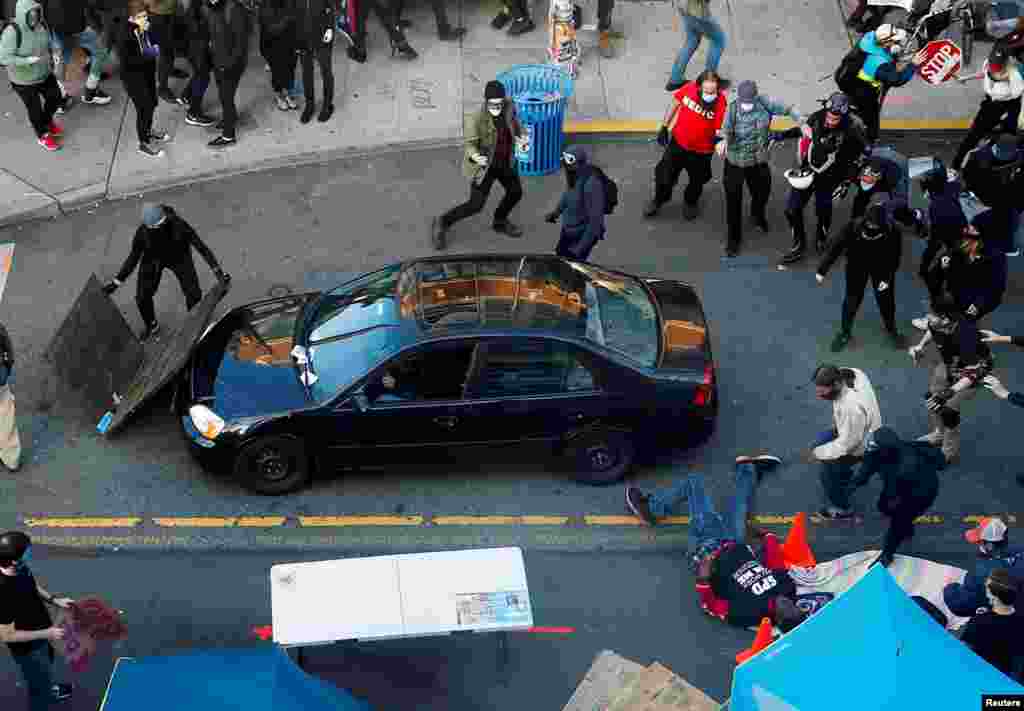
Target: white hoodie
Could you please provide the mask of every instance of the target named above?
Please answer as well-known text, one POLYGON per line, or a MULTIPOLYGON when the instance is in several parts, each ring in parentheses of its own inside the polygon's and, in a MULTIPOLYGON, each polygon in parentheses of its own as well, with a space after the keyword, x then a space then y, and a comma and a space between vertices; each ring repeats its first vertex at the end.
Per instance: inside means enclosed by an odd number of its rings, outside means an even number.
POLYGON ((988 62, 986 61, 983 68, 984 74, 984 89, 987 95, 994 101, 1006 101, 1018 98, 1024 93, 1024 82, 1019 65, 1011 58, 1007 65, 1008 76, 1006 80, 998 81, 993 81, 989 75, 988 68, 988 62))
POLYGON ((864 372, 854 368, 850 368, 855 375, 853 387, 843 384, 841 393, 837 399, 833 401, 833 412, 834 424, 838 434, 837 438, 830 442, 815 448, 814 455, 819 460, 834 460, 846 455, 859 457, 864 454, 867 436, 882 426, 880 410, 872 385, 864 372))

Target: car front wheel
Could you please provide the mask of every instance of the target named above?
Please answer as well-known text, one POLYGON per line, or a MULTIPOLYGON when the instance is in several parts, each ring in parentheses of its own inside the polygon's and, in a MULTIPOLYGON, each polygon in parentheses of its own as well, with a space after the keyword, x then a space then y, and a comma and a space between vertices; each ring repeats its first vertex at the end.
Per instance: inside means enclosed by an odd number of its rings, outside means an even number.
POLYGON ((282 436, 268 436, 253 441, 243 447, 236 458, 235 469, 235 477, 249 490, 266 495, 280 495, 300 489, 309 481, 310 475, 309 461, 303 443, 294 437, 282 436))
POLYGON ((598 486, 615 484, 624 478, 632 465, 635 454, 633 442, 629 434, 617 431, 603 430, 582 433, 569 440, 565 452, 572 467, 572 478, 581 483, 598 486))

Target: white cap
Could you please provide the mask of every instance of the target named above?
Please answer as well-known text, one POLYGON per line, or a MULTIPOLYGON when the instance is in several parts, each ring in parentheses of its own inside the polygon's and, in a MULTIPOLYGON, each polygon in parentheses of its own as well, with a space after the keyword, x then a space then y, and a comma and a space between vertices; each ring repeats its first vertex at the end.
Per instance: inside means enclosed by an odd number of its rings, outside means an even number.
POLYGON ((995 517, 985 517, 980 520, 978 526, 970 530, 965 533, 965 539, 972 544, 977 544, 982 541, 993 542, 1001 542, 1006 539, 1007 528, 1006 524, 999 518, 995 517))

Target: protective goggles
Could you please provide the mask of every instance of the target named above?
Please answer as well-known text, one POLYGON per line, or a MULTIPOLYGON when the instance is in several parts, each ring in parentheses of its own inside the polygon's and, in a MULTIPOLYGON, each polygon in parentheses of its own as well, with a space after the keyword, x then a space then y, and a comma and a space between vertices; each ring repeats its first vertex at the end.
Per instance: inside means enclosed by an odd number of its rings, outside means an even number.
POLYGON ((562 152, 562 161, 568 166, 572 166, 577 163, 577 159, 575 155, 567 152, 562 152))
POLYGON ((488 108, 497 109, 503 108, 505 103, 505 99, 501 98, 495 99, 488 99, 486 103, 488 108))

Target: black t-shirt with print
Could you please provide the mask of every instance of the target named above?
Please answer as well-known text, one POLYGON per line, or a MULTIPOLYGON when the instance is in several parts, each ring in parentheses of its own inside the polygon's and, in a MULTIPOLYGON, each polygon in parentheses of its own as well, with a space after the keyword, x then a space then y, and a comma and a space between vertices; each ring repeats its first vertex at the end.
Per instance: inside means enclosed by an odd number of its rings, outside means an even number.
MULTIPOLYGON (((16 631, 36 631, 46 629, 52 626, 52 621, 48 611, 37 589, 36 581, 28 569, 23 569, 17 576, 8 576, 0 573, 0 624, 9 625, 13 623, 16 631)), ((16 656, 28 654, 33 642, 8 643, 11 653, 16 656)))
POLYGON ((973 616, 967 624, 961 637, 962 641, 967 644, 980 656, 1005 674, 1011 675, 1014 657, 1024 654, 1024 616, 1018 611, 1010 615, 1000 615, 993 612, 987 612, 973 616))
POLYGON ((794 597, 796 593, 796 584, 785 570, 773 570, 766 567, 747 544, 736 544, 719 553, 710 581, 712 590, 717 597, 728 601, 728 623, 740 626, 753 626, 758 624, 763 617, 769 616, 770 601, 779 595, 794 597))

